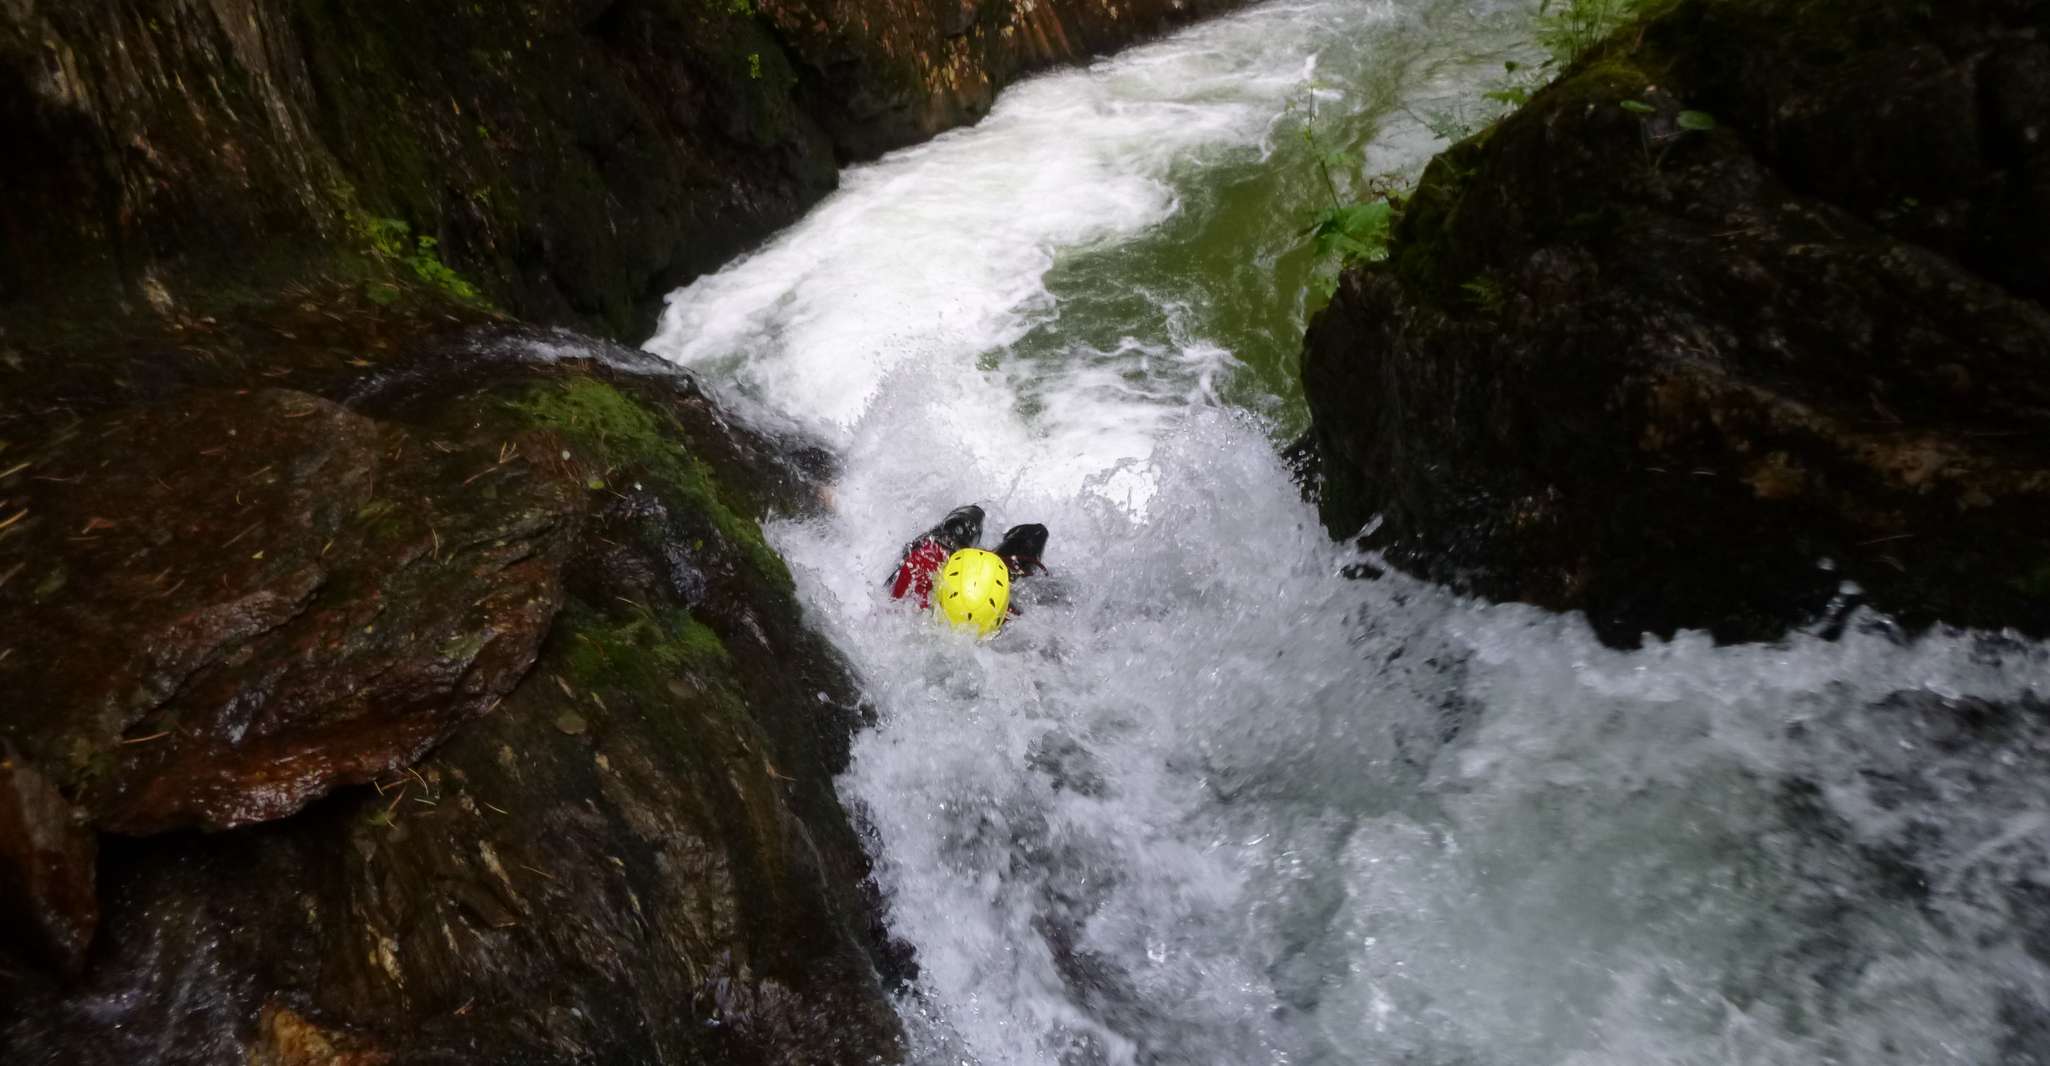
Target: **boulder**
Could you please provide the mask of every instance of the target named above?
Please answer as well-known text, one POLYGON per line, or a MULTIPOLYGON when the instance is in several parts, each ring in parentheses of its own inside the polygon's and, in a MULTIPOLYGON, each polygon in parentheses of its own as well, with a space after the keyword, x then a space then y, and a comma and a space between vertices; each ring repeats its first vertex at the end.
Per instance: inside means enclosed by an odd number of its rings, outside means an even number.
POLYGON ((885 983, 908 965, 887 939, 859 835, 831 787, 864 712, 845 664, 803 621, 788 573, 761 537, 759 515, 815 505, 817 457, 728 418, 692 381, 645 356, 581 337, 493 326, 411 330, 367 372, 275 325, 236 334, 236 345, 269 335, 273 388, 222 388, 228 349, 192 357, 183 381, 73 420, 15 409, 8 422, 39 441, 0 507, 29 515, 0 533, 2 683, 18 700, 0 727, 49 777, 10 757, 0 809, 0 881, 7 913, 30 920, 0 947, 0 1043, 17 1063, 626 1061, 864 1063, 895 1058, 901 1037, 885 983))
POLYGON ((1401 213, 1388 262, 1352 267, 1307 336, 1303 365, 1321 510, 1333 535, 1358 538, 1396 566, 1475 594, 1585 612, 1606 641, 1701 627, 1726 640, 1767 639, 1862 602, 1907 621, 2050 632, 2050 318, 2043 303, 2050 244, 2031 237, 2050 225, 2046 96, 2025 90, 2047 76, 2042 2, 1986 2, 1919 12, 1854 4, 1732 4, 1705 0, 1619 35, 1504 121, 1435 159, 1401 213))

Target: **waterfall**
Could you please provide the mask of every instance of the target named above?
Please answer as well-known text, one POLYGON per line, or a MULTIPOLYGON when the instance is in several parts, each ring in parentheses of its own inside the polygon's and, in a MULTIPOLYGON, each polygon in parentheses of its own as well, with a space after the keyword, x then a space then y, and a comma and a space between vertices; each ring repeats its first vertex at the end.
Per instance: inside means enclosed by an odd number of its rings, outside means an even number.
POLYGON ((2050 652, 1993 634, 1941 632, 1906 641, 1882 617, 1860 617, 1842 637, 1720 648, 1692 633, 1626 653, 1601 647, 1579 617, 1463 600, 1398 575, 1365 582, 1340 576, 1356 559, 1321 530, 1276 453, 1304 419, 1294 368, 1315 270, 1299 233, 1328 196, 1314 159, 1335 149, 1362 153, 1340 176, 1355 195, 1370 174, 1414 175, 1441 144, 1418 118, 1475 98, 1522 50, 1528 6, 1436 0, 1284 0, 1202 25, 1111 59, 1016 85, 983 122, 847 172, 842 189, 765 248, 675 294, 649 350, 694 367, 751 416, 826 440, 844 464, 828 514, 771 524, 812 615, 857 666, 879 715, 838 787, 868 822, 894 932, 916 947, 921 972, 902 1002, 923 1062, 1019 1063, 1904 1064, 2050 1061, 2050 793, 2050 652), (904 541, 958 503, 986 506, 994 528, 1036 520, 1052 530, 1041 592, 997 640, 977 645, 886 599, 881 585, 904 541))

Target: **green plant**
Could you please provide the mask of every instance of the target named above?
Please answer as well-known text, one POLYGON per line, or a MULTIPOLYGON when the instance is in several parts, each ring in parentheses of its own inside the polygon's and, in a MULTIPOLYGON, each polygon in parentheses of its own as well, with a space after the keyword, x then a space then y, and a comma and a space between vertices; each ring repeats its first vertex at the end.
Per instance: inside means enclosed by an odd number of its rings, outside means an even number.
POLYGON ((1342 262, 1361 261, 1378 261, 1386 258, 1395 208, 1389 199, 1381 198, 1347 205, 1336 205, 1319 213, 1305 234, 1312 237, 1314 250, 1321 259, 1336 255, 1342 262))
POLYGON ((389 258, 398 258, 408 251, 406 239, 411 227, 402 220, 389 218, 367 218, 360 225, 376 254, 389 258))
POLYGON ((1674 115, 1671 129, 1657 129, 1650 118, 1658 114, 1658 109, 1644 101, 1632 99, 1619 102, 1617 107, 1645 118, 1640 124, 1640 136, 1647 159, 1655 173, 1661 169, 1665 158, 1679 141, 1688 133, 1706 133, 1715 129, 1718 123, 1710 113, 1683 108, 1674 115))
POLYGON ((749 72, 750 79, 760 80, 763 76, 760 53, 752 53, 748 56, 749 72))
POLYGON ((1503 305, 1505 296, 1501 285, 1493 278, 1483 275, 1465 283, 1461 287, 1462 291, 1476 308, 1491 315, 1500 310, 1503 305))
MULTIPOLYGON (((1316 134, 1314 95, 1304 107, 1305 119, 1301 134, 1329 198, 1329 207, 1319 211, 1300 235, 1311 238, 1313 251, 1320 262, 1335 258, 1341 267, 1356 261, 1378 261, 1386 258, 1395 211, 1395 202, 1385 180, 1369 181, 1369 197, 1350 203, 1341 194, 1332 168, 1354 169, 1361 160, 1351 152, 1323 149, 1316 134)), ((1335 286, 1335 275, 1325 274, 1317 283, 1322 294, 1328 297, 1335 286)), ((1289 111, 1298 106, 1291 100, 1289 111)))
POLYGON ((1542 0, 1535 23, 1536 42, 1550 54, 1552 65, 1563 68, 1577 62, 1627 21, 1646 13, 1659 0, 1542 0))
POLYGON ((404 257, 402 261, 423 281, 467 302, 474 302, 481 298, 480 292, 440 259, 437 252, 438 239, 421 235, 417 240, 415 254, 404 257))
MULTIPOLYGON (((360 218, 358 224, 376 256, 403 264, 420 280, 463 302, 472 303, 482 302, 482 293, 441 260, 438 251, 438 238, 423 235, 411 239, 411 226, 402 219, 367 217, 360 218)), ((371 298, 378 299, 378 293, 374 290, 371 298)))

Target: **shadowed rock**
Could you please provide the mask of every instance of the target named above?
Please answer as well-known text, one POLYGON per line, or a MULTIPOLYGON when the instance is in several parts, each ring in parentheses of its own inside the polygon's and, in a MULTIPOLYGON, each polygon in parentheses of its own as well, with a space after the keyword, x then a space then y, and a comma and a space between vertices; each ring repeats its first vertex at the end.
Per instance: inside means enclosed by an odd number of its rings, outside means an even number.
POLYGON ((9 902, 2 917, 6 935, 64 974, 75 975, 82 967, 99 917, 95 888, 95 842, 93 836, 58 790, 8 745, 0 744, 0 899, 9 902))
POLYGON ((84 327, 123 312, 213 314, 262 290, 339 274, 386 295, 402 279, 488 300, 525 318, 645 336, 663 294, 792 221, 833 188, 839 166, 979 118, 1002 86, 1051 63, 1079 60, 1230 4, 1232 0, 534 0, 517 4, 424 5, 406 0, 16 1, 0 9, 0 228, 0 304, 16 329, 36 329, 54 311, 84 327))
POLYGON ((1694 4, 1617 39, 1505 121, 1437 158, 1403 212, 1388 263, 1352 269, 1307 338, 1304 365, 1325 521, 1335 535, 1363 537, 1399 566, 1480 595, 1585 611, 1605 640, 1629 645, 1643 632, 1705 627, 1724 639, 1766 639, 1861 597, 1906 619, 2050 632, 2050 315, 2041 302, 2050 244, 2024 236, 2050 227, 2050 97, 2021 91, 2050 77, 2040 2, 1977 3, 1921 13, 1853 4, 1694 4))

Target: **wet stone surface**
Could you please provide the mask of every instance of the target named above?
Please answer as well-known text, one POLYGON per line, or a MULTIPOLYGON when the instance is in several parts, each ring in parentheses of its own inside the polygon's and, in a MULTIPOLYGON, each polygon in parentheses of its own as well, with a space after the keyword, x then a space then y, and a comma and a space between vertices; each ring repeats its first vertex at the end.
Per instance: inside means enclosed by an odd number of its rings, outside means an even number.
POLYGON ((581 490, 550 469, 499 459, 517 440, 424 439, 301 392, 202 392, 155 407, 84 421, 37 460, 22 531, 0 546, 6 565, 24 568, 5 590, 5 642, 40 682, 26 685, 5 727, 34 759, 70 787, 104 830, 137 833, 193 825, 222 828, 284 816, 338 784, 359 783, 404 765, 506 693, 529 665, 553 612, 568 525, 581 505, 581 490))
POLYGON ((863 713, 845 665, 802 621, 783 565, 762 541, 757 516, 817 500, 807 452, 733 423, 689 380, 637 354, 572 335, 496 327, 402 335, 368 374, 284 343, 258 353, 291 388, 224 388, 197 365, 192 383, 23 414, 7 424, 39 430, 6 489, 5 515, 25 514, 0 534, 0 678, 15 701, 0 725, 14 749, 0 806, 0 873, 15 920, 0 947, 0 1041, 13 1063, 514 1061, 865 1062, 894 1056, 899 1033, 881 973, 893 965, 859 837, 830 786, 863 713))
POLYGON ((2043 306, 2044 243, 2012 238, 2050 225, 2040 98, 2023 102, 2014 89, 2050 74, 2037 34, 2046 6, 2032 0, 1871 17, 1863 5, 1684 5, 1640 33, 1626 33, 1504 122, 1438 157, 1407 204, 1387 263, 1352 269, 1306 339, 1304 373, 1325 523, 1407 569, 1485 596, 1584 611, 1607 642, 1630 645, 1643 633, 1702 627, 1724 640, 1769 639, 1864 601, 1907 621, 2050 632, 2050 377, 2050 311, 2043 306), (1679 117, 1690 111, 1718 116, 1713 130, 1689 130, 1679 117))

